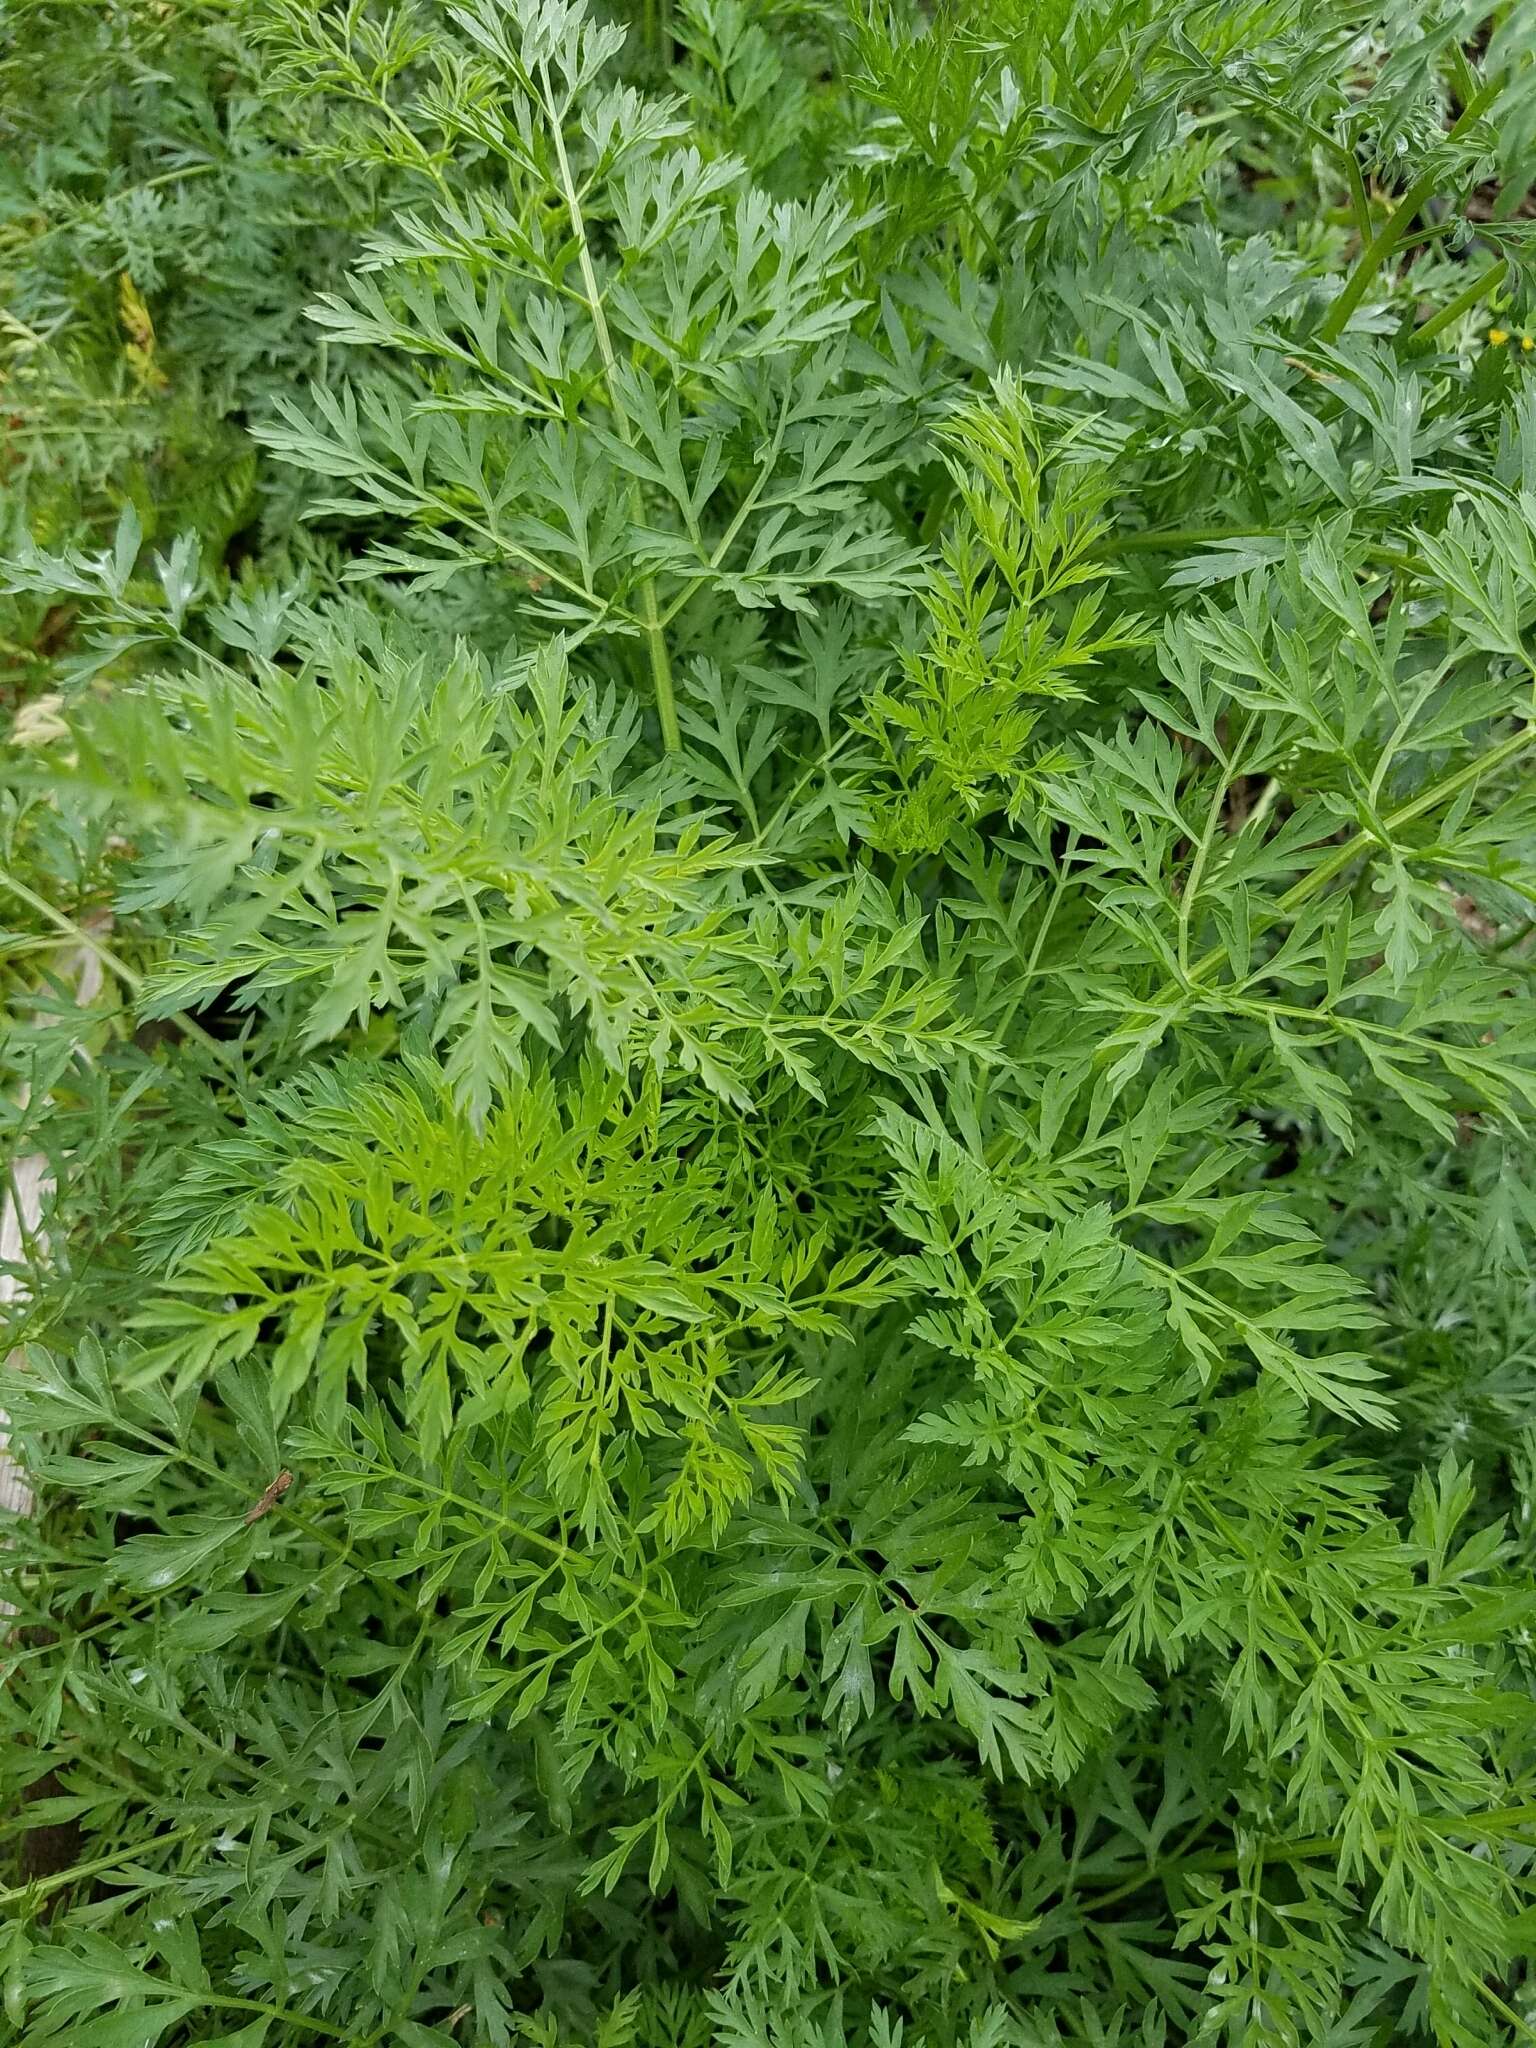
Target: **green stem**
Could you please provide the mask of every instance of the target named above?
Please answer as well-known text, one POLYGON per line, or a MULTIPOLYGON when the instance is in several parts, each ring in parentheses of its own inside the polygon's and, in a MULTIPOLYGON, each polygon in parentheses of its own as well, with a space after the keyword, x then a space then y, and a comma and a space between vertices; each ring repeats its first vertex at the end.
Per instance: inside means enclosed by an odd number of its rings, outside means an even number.
MULTIPOLYGON (((1301 539, 1309 529, 1302 527, 1289 528, 1212 526, 1201 528, 1149 528, 1131 531, 1111 530, 1093 550, 1100 557, 1125 552, 1178 552, 1201 545, 1249 539, 1301 539)), ((1418 571, 1424 566, 1415 555, 1367 540, 1371 559, 1408 571, 1418 571)))
POLYGON ((213 173, 222 167, 218 160, 201 160, 194 163, 165 171, 144 181, 137 189, 143 192, 151 191, 213 173))
POLYGON ((1341 147, 1339 152, 1350 194, 1358 232, 1363 246, 1370 234, 1371 218, 1369 197, 1361 170, 1353 149, 1341 147))
POLYGON ((1165 1872, 1188 1866, 1193 1860, 1190 1853, 1193 1844, 1214 1824, 1214 1820, 1204 1820, 1189 1829, 1171 1854, 1151 1861, 1140 1871, 1106 1891, 1091 1895, 1091 1911, 1098 1913, 1143 1889, 1165 1872))
MULTIPOLYGON (((1185 1853, 1192 1836, 1186 1836, 1185 1843, 1170 1856, 1149 1861, 1142 1871, 1093 1896, 1090 1910, 1097 1912, 1132 1895, 1173 1869, 1215 1873, 1237 1868, 1242 1858, 1234 1851, 1185 1853)), ((1536 1804, 1526 1804, 1479 1814, 1423 1817, 1422 1825, 1433 1834, 1452 1836, 1461 1833, 1495 1838, 1519 1828, 1536 1825, 1536 1804)), ((1292 1863, 1308 1861, 1338 1854, 1342 1844, 1337 1836, 1319 1836, 1263 1844, 1263 1855, 1267 1862, 1292 1863)), ((1391 1847, 1396 1829, 1376 1829, 1371 1838, 1377 1847, 1391 1847)))
POLYGON ((90 952, 123 983, 131 995, 138 996, 144 987, 144 978, 89 931, 8 872, 0 869, 0 885, 63 933, 90 952))
MULTIPOLYGON (((201 1830, 203 1823, 190 1825, 18 1887, 0 1890, 0 1906, 38 1899, 81 1880, 117 1868, 145 1851, 183 1841, 201 1830)), ((340 2042, 355 2042, 357 2037, 348 2030, 287 2007, 270 2005, 260 2001, 167 1982, 165 1988, 167 1996, 189 1996, 200 2005, 258 2014, 285 2024, 298 2026, 340 2042)))
MULTIPOLYGON (((198 1990, 194 1994, 198 2003, 228 2010, 254 2013, 283 2024, 301 2027, 336 2041, 362 2046, 355 2033, 288 2007, 270 2005, 258 2000, 198 1990)), ((181 1992, 191 1987, 169 1986, 170 1991, 181 1992)))
MULTIPOLYGON (((1277 900, 1275 908, 1280 917, 1291 917, 1371 846, 1392 838, 1403 827, 1450 800, 1485 775, 1495 772, 1536 741, 1536 723, 1522 728, 1487 753, 1477 756, 1380 821, 1378 830, 1360 829, 1277 900)), ((1191 995, 1228 957, 1220 944, 1202 955, 1178 982, 1166 984, 1148 1008, 1155 1013, 1168 1005, 1178 1006, 1181 995, 1191 995)))
MULTIPOLYGON (((136 999, 143 991, 144 978, 88 930, 7 871, 0 869, 0 885, 60 931, 92 953, 123 985, 136 999)), ((174 1012, 169 1019, 188 1037, 196 1041, 227 1070, 239 1077, 243 1074, 240 1063, 226 1048, 183 1012, 174 1012)))
MULTIPOLYGON (((1359 305, 1369 285, 1405 235, 1422 206, 1433 193, 1441 175, 1440 166, 1432 161, 1411 183, 1372 241, 1363 249, 1346 284, 1325 315, 1318 332, 1324 342, 1336 341, 1359 305)), ((1447 136, 1454 143, 1486 110, 1503 91, 1503 79, 1487 80, 1466 104, 1447 136)))
POLYGON ((664 745, 668 751, 676 751, 681 743, 669 654, 660 619, 654 581, 648 577, 641 584, 639 592, 641 618, 647 641, 664 745))
POLYGON ((1474 98, 1477 90, 1476 76, 1462 44, 1457 40, 1452 48, 1452 65, 1454 88, 1464 108, 1474 98))
POLYGON ((1452 300, 1412 333, 1407 343, 1410 353, 1421 348, 1498 287, 1508 271, 1508 259, 1501 256, 1473 282, 1465 287, 1452 300))
POLYGON ((204 1823, 198 1822, 120 1849, 92 1860, 15 1887, 0 1889, 0 1908, 27 1899, 39 1899, 84 1879, 118 1867, 148 1851, 163 1848, 188 1838, 199 1831, 204 1823))
MULTIPOLYGON (((1232 81, 1222 81, 1238 98, 1258 107, 1281 125, 1308 140, 1339 166, 1349 193, 1351 206, 1362 247, 1370 237, 1371 219, 1369 198, 1357 157, 1353 149, 1270 94, 1232 81)), ((1227 118, 1224 114, 1210 117, 1214 119, 1227 118)))
MULTIPOLYGON (((1456 796, 1464 788, 1512 760, 1536 740, 1536 726, 1526 726, 1486 754, 1479 755, 1383 820, 1383 832, 1391 834, 1456 796)), ((1278 900, 1280 914, 1291 915, 1352 862, 1378 835, 1362 829, 1337 849, 1335 853, 1299 881, 1278 900)), ((1220 949, 1215 949, 1207 961, 1220 958, 1220 949)))
MULTIPOLYGON (((718 570, 743 526, 754 510, 776 467, 789 417, 788 405, 782 410, 769 451, 754 480, 709 558, 709 574, 718 570)), ((689 579, 660 617, 659 624, 664 628, 708 581, 708 573, 689 579)))
MULTIPOLYGON (((548 1552, 573 1574, 591 1572, 594 1568, 591 1558, 573 1548, 562 1539, 551 1538, 535 1528, 491 1506, 395 1467, 378 1477, 385 1483, 398 1483, 459 1508, 478 1520, 493 1521, 527 1542, 548 1552)), ((686 1616, 678 1617, 661 1597, 642 1582, 615 1570, 607 1574, 608 1581, 630 1593, 634 1602, 648 1602, 658 1609, 664 1621, 689 1620, 686 1616)), ((359 1476, 374 1480, 376 1469, 363 1466, 359 1476)))
POLYGON ((1507 2003, 1499 1994, 1480 1977, 1471 1978, 1474 1987, 1496 2013, 1518 2030, 1525 2039, 1536 2042, 1536 2029, 1507 2003))
MULTIPOLYGON (((564 145, 562 117, 545 72, 543 98, 586 300, 604 373, 604 379, 617 433, 627 448, 634 448, 633 430, 619 390, 617 358, 606 319, 579 198, 564 145)), ((675 752, 681 744, 670 662, 653 579, 646 575, 639 584, 639 613, 648 646, 664 747, 675 752)), ((643 509, 638 479, 630 478, 630 499, 635 525, 640 526, 643 509)))
MULTIPOLYGON (((1198 898, 1211 848, 1220 825, 1221 812, 1227 796, 1225 781, 1218 781, 1212 793, 1207 815, 1184 886, 1180 893, 1177 948, 1180 972, 1187 975, 1189 966, 1189 946, 1193 913, 1198 898)), ((1248 720, 1241 737, 1232 749, 1232 758, 1239 759, 1257 721, 1257 713, 1248 720)))
POLYGON ((1112 532, 1096 552, 1132 551, 1174 552, 1188 546, 1231 540, 1266 538, 1283 539, 1289 537, 1290 529, 1259 527, 1250 528, 1211 526, 1184 528, 1151 528, 1128 532, 1112 532))

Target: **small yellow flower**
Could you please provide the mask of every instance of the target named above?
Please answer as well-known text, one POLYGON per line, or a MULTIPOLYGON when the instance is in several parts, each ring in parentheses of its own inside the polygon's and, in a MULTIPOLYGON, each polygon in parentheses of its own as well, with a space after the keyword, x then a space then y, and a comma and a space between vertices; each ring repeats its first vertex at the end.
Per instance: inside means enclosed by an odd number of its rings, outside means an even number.
POLYGON ((1521 348, 1523 352, 1530 352, 1536 348, 1536 342, 1530 334, 1523 334, 1521 338, 1521 348))
POLYGON ((1487 338, 1489 345, 1497 347, 1502 345, 1509 340, 1509 332, 1501 327, 1494 327, 1489 330, 1487 338))

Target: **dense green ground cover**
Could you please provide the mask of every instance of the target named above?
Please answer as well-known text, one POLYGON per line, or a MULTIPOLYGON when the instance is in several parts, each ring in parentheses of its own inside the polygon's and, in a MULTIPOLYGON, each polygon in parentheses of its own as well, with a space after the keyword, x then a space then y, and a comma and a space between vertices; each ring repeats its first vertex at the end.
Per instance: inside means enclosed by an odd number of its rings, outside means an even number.
POLYGON ((562 1, 13 0, 0 26, 0 635, 5 1149, 57 1183, 11 1267, 14 1361, 0 1388, 40 1509, 6 1526, 0 1704, 0 2040, 32 2047, 1044 2048, 1044 2044, 1501 2044, 1536 2038, 1536 1320, 1534 1314, 1536 358, 1524 328, 1536 122, 1532 8, 1291 0, 980 0, 939 12, 843 0, 651 0, 627 25, 562 1))

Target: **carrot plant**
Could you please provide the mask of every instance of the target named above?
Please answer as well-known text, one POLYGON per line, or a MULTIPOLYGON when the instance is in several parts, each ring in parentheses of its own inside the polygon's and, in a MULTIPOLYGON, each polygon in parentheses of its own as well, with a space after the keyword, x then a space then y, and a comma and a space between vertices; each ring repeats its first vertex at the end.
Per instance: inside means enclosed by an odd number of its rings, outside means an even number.
POLYGON ((36 1504, 4 1527, 0 1727, 0 2040, 32 2048, 1048 2048, 1356 2048, 1536 2039, 1536 1402, 1529 1121, 1536 1110, 1536 355, 1528 329, 1536 12, 1415 0, 652 0, 624 15, 571 0, 14 1, 0 32, 0 397, 4 1125, 13 1187, 3 1408, 36 1504))

